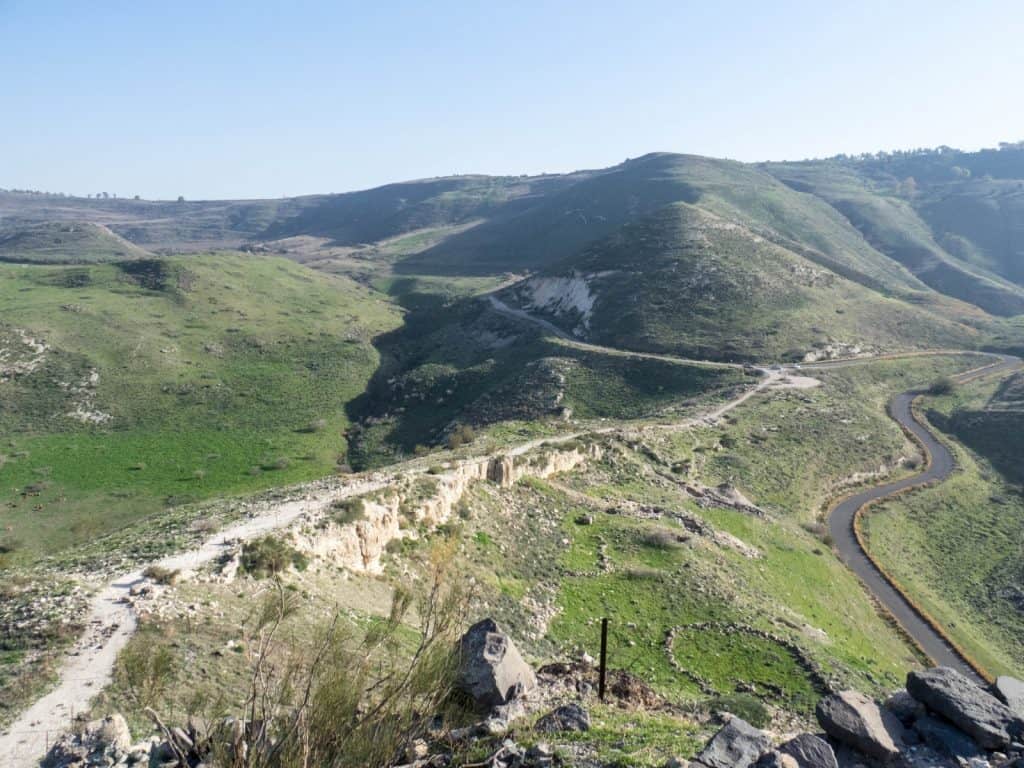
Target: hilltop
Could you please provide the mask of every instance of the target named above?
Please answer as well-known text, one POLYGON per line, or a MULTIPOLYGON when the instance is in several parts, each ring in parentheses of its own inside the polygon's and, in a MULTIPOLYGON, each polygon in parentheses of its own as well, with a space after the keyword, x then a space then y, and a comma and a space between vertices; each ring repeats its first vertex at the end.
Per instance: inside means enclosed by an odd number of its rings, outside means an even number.
POLYGON ((152 254, 113 232, 105 225, 86 222, 46 222, 0 230, 0 261, 30 263, 75 264, 94 263, 144 258, 152 254))

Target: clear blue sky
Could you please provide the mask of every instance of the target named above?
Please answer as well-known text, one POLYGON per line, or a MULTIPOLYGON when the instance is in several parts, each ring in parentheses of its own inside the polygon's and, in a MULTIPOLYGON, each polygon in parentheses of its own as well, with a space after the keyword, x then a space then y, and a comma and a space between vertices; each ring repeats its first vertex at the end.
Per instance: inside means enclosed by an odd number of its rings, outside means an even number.
POLYGON ((0 187, 25 187, 82 194, 99 191, 148 197, 267 197, 363 188, 397 180, 455 173, 537 173, 605 166, 655 149, 749 160, 782 159, 944 144, 971 149, 1024 138, 1024 4, 1018 0, 855 2, 690 2, 686 0, 458 2, 183 0, 168 2, 0 0, 0 187))

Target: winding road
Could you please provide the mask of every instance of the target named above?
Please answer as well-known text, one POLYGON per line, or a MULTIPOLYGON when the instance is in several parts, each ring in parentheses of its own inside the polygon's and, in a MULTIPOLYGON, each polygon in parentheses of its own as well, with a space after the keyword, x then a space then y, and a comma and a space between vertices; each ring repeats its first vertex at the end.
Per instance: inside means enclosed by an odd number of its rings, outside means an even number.
MULTIPOLYGON (((74 712, 87 710, 91 698, 110 681, 116 657, 136 628, 136 617, 129 597, 131 588, 145 580, 140 569, 112 581, 94 595, 90 605, 89 630, 69 653, 59 671, 58 686, 32 704, 14 723, 0 730, 0 754, 9 768, 35 767, 52 739, 66 728, 74 712)), ((979 676, 933 626, 924 619, 868 558, 856 536, 854 524, 858 512, 864 505, 906 489, 948 477, 956 465, 948 449, 912 415, 912 402, 921 393, 913 391, 898 395, 891 403, 891 416, 918 439, 932 458, 927 469, 917 476, 865 490, 843 500, 831 511, 830 528, 841 557, 930 657, 938 663, 953 666, 978 680, 979 676)), ((348 484, 297 493, 285 502, 271 505, 211 537, 195 549, 166 558, 158 564, 171 569, 191 572, 220 555, 231 542, 247 539, 290 524, 304 513, 333 501, 382 487, 402 472, 397 466, 391 472, 351 478, 348 484)), ((690 420, 690 424, 716 419, 770 387, 802 386, 794 365, 759 368, 761 380, 709 412, 690 420)), ((495 311, 537 324, 570 343, 596 351, 683 363, 733 368, 742 366, 612 349, 578 342, 549 322, 513 308, 491 295, 488 299, 495 311)), ((955 377, 962 382, 978 376, 1011 371, 1022 363, 1018 358, 1004 355, 989 355, 996 362, 955 377)), ((869 362, 873 357, 803 366, 807 368, 826 368, 869 362)), ((512 449, 514 453, 521 453, 545 441, 570 439, 573 435, 529 441, 512 449)), ((946 354, 980 354, 950 351, 946 354)))
MULTIPOLYGON (((857 535, 855 524, 859 512, 868 504, 895 495, 908 489, 944 480, 950 476, 956 466, 955 458, 944 444, 913 414, 913 402, 923 391, 913 390, 896 395, 890 403, 890 416, 920 442, 930 459, 925 471, 917 475, 874 487, 844 498, 832 509, 829 519, 830 532, 841 558, 894 617, 907 633, 936 664, 953 667, 980 683, 986 682, 980 673, 969 664, 960 653, 908 600, 869 558, 857 535)), ((1009 372, 1021 365, 1020 359, 1009 355, 991 355, 997 360, 993 364, 952 377, 960 384, 978 377, 1009 372)))

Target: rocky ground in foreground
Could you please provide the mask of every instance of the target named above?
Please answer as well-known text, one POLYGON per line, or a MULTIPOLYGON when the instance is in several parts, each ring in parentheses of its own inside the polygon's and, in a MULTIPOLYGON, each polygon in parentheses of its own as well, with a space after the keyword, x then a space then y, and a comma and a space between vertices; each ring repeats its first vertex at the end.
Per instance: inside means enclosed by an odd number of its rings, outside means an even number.
MULTIPOLYGON (((1024 768, 1024 682, 1003 676, 988 690, 951 669, 939 667, 908 674, 906 687, 880 703, 854 690, 829 693, 817 704, 816 715, 821 731, 783 734, 761 730, 726 712, 718 716, 722 726, 692 760, 666 753, 665 768, 829 768, 899 766, 910 768, 1024 768)), ((460 640, 456 688, 482 717, 468 726, 452 727, 437 718, 389 764, 406 768, 440 768, 444 766, 523 768, 531 766, 610 766, 587 739, 592 727, 590 709, 597 706, 597 670, 589 657, 534 669, 525 662, 511 639, 489 618, 472 626, 460 640)), ((52 747, 44 763, 47 768, 147 765, 151 768, 201 768, 224 764, 263 765, 258 756, 248 752, 243 734, 251 724, 231 719, 202 735, 195 725, 167 726, 153 716, 161 735, 133 744, 126 720, 117 713, 104 719, 81 723, 77 732, 64 737, 52 747)), ((640 679, 623 670, 608 673, 606 700, 622 710, 650 712, 673 709, 640 679)))

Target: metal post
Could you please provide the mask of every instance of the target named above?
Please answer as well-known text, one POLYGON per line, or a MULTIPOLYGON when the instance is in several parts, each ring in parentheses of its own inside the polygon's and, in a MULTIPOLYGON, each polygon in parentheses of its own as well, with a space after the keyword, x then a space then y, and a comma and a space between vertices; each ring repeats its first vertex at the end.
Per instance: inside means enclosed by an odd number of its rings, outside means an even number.
POLYGON ((599 691, 598 689, 599 700, 603 701, 605 693, 606 670, 607 648, 608 618, 602 618, 599 669, 599 691))

